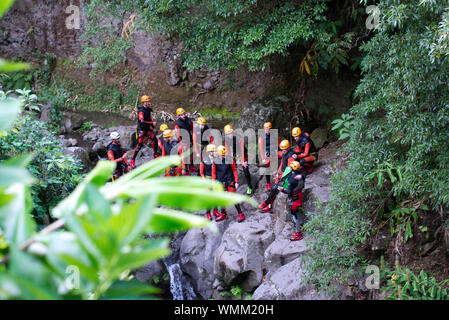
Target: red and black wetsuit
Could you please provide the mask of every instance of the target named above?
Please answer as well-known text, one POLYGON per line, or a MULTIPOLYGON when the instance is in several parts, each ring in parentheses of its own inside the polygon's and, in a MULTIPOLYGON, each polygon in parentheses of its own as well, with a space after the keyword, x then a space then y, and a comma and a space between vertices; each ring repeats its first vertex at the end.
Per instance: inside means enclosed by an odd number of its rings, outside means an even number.
MULTIPOLYGON (((215 161, 212 165, 212 179, 220 182, 224 185, 224 190, 232 193, 236 191, 235 184, 238 183, 238 174, 235 159, 228 157, 222 158, 215 161)), ((238 213, 241 214, 242 210, 239 204, 236 204, 235 207, 238 213)), ((226 214, 226 210, 224 208, 223 213, 226 214)))
POLYGON ((277 178, 275 181, 275 183, 271 189, 266 200, 265 199, 264 203, 269 206, 270 211, 268 212, 271 212, 271 207, 275 200, 279 192, 278 187, 283 185, 284 181, 290 177, 290 174, 288 174, 283 177, 282 176, 285 170, 295 159, 292 157, 295 153, 296 152, 292 149, 288 150, 285 154, 283 154, 282 158, 281 163, 277 172, 277 178))
POLYGON ((295 138, 296 147, 295 151, 298 155, 299 163, 300 161, 301 166, 305 165, 309 167, 309 172, 313 168, 313 164, 318 158, 318 151, 308 133, 302 133, 297 141, 295 138))
POLYGON ((249 188, 253 189, 251 180, 251 176, 249 170, 249 163, 245 168, 244 163, 248 158, 248 150, 246 146, 245 139, 242 137, 238 137, 232 134, 232 141, 228 135, 225 135, 225 146, 227 149, 227 154, 232 156, 236 162, 238 153, 237 152, 237 148, 240 148, 241 164, 249 188), (231 151, 231 146, 232 144, 232 154, 231 151))
MULTIPOLYGON (((163 157, 173 155, 181 155, 181 159, 182 157, 182 145, 177 141, 167 141, 164 139, 160 139, 159 142, 159 147, 161 150, 161 156, 163 157), (172 150, 177 150, 175 151, 177 152, 172 154, 172 150)), ((177 166, 172 166, 166 170, 165 176, 180 176, 182 173, 183 168, 185 171, 185 165, 183 160, 181 160, 182 164, 182 166, 181 167, 177 166)))
POLYGON ((202 158, 202 154, 204 149, 206 148, 208 144, 213 143, 214 141, 213 137, 209 134, 210 135, 206 135, 205 132, 210 129, 209 128, 206 124, 202 130, 199 126, 194 129, 193 136, 193 143, 195 154, 200 154, 201 159, 202 158))
POLYGON ((151 116, 152 110, 150 107, 146 108, 141 106, 138 111, 138 125, 137 129, 138 137, 138 143, 133 153, 132 159, 134 162, 136 158, 144 143, 145 138, 149 137, 153 143, 153 151, 156 156, 157 152, 157 141, 155 136, 154 127, 154 123, 151 116))
POLYGON ((292 172, 288 179, 288 186, 286 190, 281 190, 288 195, 288 203, 293 220, 295 224, 296 233, 301 233, 301 228, 304 223, 304 215, 302 210, 303 200, 303 193, 304 183, 305 177, 298 171, 292 171, 292 172))
POLYGON ((125 173, 128 172, 128 164, 126 160, 126 159, 119 161, 117 160, 122 158, 125 153, 122 148, 120 144, 118 144, 110 143, 107 148, 108 152, 107 151, 108 159, 117 163, 113 176, 115 180, 125 173))
MULTIPOLYGON (((192 148, 193 142, 193 127, 194 129, 193 123, 190 118, 186 117, 184 119, 178 118, 175 124, 175 131, 176 135, 178 138, 179 142, 182 142, 182 138, 180 134, 180 129, 186 130, 189 134, 189 138, 190 140, 188 146, 192 148)), ((191 153, 188 167, 189 171, 196 171, 195 167, 193 165, 193 153, 191 153)))
POLYGON ((202 159, 200 165, 200 174, 202 178, 211 178, 212 176, 212 162, 211 164, 209 157, 202 159))
POLYGON ((184 129, 185 130, 189 133, 190 145, 190 147, 193 143, 193 123, 189 117, 185 117, 184 119, 178 118, 175 124, 175 131, 177 136, 180 142, 182 139, 182 137, 180 135, 180 129, 184 129))
MULTIPOLYGON (((260 136, 258 140, 260 156, 261 161, 266 161, 264 160, 271 157, 270 151, 270 134, 265 134, 265 135, 261 137, 260 136)), ((278 152, 276 156, 279 160, 282 156, 280 152, 279 151, 279 147, 280 143, 278 137, 278 142, 277 144, 278 148, 278 152)), ((270 175, 266 175, 266 180, 267 184, 270 184, 271 180, 271 176, 270 175)), ((269 160, 266 164, 266 168, 270 166, 270 161, 269 160)))
MULTIPOLYGON (((203 179, 212 178, 212 165, 211 161, 209 157, 205 157, 205 158, 201 160, 200 167, 200 174, 203 179)), ((217 218, 219 214, 217 210, 212 208, 213 209, 207 210, 206 215, 209 220, 212 220, 212 211, 214 215, 217 218)))

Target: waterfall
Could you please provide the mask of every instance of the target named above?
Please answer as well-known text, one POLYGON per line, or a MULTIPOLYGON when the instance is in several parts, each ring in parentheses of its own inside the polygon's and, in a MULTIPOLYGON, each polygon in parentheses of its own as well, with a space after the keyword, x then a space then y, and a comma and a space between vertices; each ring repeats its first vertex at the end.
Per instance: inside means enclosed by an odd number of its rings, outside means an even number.
POLYGON ((179 234, 177 234, 171 244, 172 250, 172 254, 168 257, 162 259, 170 276, 170 290, 174 301, 175 300, 192 300, 197 299, 197 295, 195 293, 192 285, 190 281, 184 274, 180 266, 179 261, 179 256, 180 244, 182 240, 182 236, 179 234))

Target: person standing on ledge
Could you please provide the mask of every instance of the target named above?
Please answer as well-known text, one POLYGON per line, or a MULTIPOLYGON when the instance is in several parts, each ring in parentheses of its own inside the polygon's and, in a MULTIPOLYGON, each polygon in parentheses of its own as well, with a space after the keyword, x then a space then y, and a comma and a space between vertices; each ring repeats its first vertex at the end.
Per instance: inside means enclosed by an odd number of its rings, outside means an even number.
POLYGON ((156 129, 155 131, 156 122, 152 122, 152 115, 151 100, 149 96, 145 95, 141 97, 142 106, 138 109, 138 125, 137 129, 138 141, 137 145, 133 153, 130 163, 132 167, 135 167, 135 160, 139 152, 149 137, 152 141, 153 147, 153 152, 155 156, 157 153, 157 148, 156 129))

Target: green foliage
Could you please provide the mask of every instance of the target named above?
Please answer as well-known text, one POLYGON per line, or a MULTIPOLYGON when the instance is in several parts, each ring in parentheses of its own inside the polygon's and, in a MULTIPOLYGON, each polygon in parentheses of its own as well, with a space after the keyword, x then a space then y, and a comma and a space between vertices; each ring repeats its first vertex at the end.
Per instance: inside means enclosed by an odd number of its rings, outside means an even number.
POLYGON ((79 181, 80 177, 79 173, 82 167, 80 160, 76 159, 71 156, 62 154, 62 148, 58 140, 46 130, 46 125, 40 121, 29 116, 22 116, 16 122, 7 135, 0 137, 0 154, 3 157, 11 158, 24 153, 33 153, 34 157, 32 162, 26 167, 38 180, 35 185, 31 188, 34 207, 33 211, 33 215, 40 226, 44 225, 46 220, 48 224, 48 215, 51 209, 74 189, 79 181))
POLYGON ((237 298, 240 299, 242 298, 242 292, 243 292, 241 287, 238 285, 234 285, 233 287, 232 285, 230 292, 231 290, 232 295, 237 298))
POLYGON ((355 118, 354 116, 347 114, 342 114, 340 118, 333 121, 332 122, 333 126, 331 130, 336 131, 338 131, 339 137, 340 141, 349 137, 351 132, 351 127, 353 126, 353 122, 355 118))
MULTIPOLYGON (((345 18, 328 13, 328 0, 283 1, 249 0, 244 1, 236 0, 223 1, 219 0, 206 1, 192 0, 161 1, 155 0, 112 1, 96 0, 91 2, 88 15, 89 23, 88 33, 96 35, 95 28, 100 28, 99 17, 109 14, 120 19, 132 13, 137 13, 136 27, 148 31, 156 31, 170 39, 177 38, 184 44, 182 53, 185 67, 190 70, 205 68, 214 69, 225 68, 231 70, 243 66, 248 67, 249 71, 264 70, 276 56, 287 57, 296 46, 305 46, 312 41, 317 41, 327 48, 317 57, 322 65, 337 70, 341 64, 348 64, 347 47, 348 35, 339 35, 349 17, 357 19, 361 12, 352 5, 345 10, 345 18)), ((115 46, 116 41, 124 46, 119 34, 119 30, 105 32, 110 36, 104 40, 102 34, 96 45, 90 44, 85 48, 85 53, 100 60, 112 56, 111 61, 124 57, 125 47, 115 46), (111 44, 110 49, 102 44, 111 44), (116 48, 121 48, 117 53, 116 48)), ((104 63, 99 68, 110 67, 104 63)))
MULTIPOLYGON (((0 186, 15 184, 17 188, 0 189, 0 229, 4 231, 10 249, 7 259, 1 262, 7 266, 0 274, 0 298, 7 299, 130 299, 144 298, 157 291, 153 288, 129 278, 129 270, 138 268, 150 261, 162 258, 170 253, 168 246, 169 238, 157 237, 150 240, 141 237, 146 233, 165 233, 197 227, 214 226, 204 218, 171 209, 155 209, 158 202, 170 208, 193 210, 209 208, 219 205, 228 205, 247 200, 244 196, 225 193, 219 184, 196 177, 184 179, 171 179, 168 187, 155 177, 164 172, 165 168, 180 161, 180 157, 166 157, 145 164, 111 184, 106 184, 115 166, 114 162, 100 161, 95 169, 82 181, 71 195, 60 203, 53 211, 53 215, 59 219, 47 228, 47 232, 35 233, 32 219, 27 213, 26 190, 33 180, 18 179, 11 183, 1 175, 0 186), (215 193, 213 201, 206 193, 212 186, 222 190, 215 193), (63 224, 68 231, 57 231, 63 224), (140 192, 136 192, 131 186, 138 186, 140 192), (189 190, 186 185, 194 186, 189 190), (67 281, 69 275, 73 281, 67 281)), ((18 173, 28 175, 23 168, 29 157, 21 161, 13 159, 0 167, 16 168, 18 173)))
POLYGON ((91 130, 94 124, 92 121, 87 121, 85 122, 84 122, 79 130, 83 132, 87 132, 87 131, 91 130))
POLYGON ((32 88, 33 84, 33 76, 32 72, 28 71, 18 71, 11 74, 3 74, 1 80, 1 84, 8 89, 13 90, 18 89, 22 89, 29 90, 32 88))
POLYGON ((437 282, 435 278, 431 276, 423 270, 417 275, 410 270, 411 269, 401 267, 397 264, 392 272, 387 266, 384 271, 383 269, 380 277, 387 280, 387 285, 380 290, 389 292, 387 299, 392 300, 449 300, 449 296, 448 287, 449 279, 437 282))
POLYGON ((354 116, 349 133, 349 140, 344 145, 344 152, 350 155, 346 170, 335 174, 332 179, 332 191, 334 198, 326 208, 313 216, 307 227, 315 240, 311 245, 313 254, 307 267, 312 281, 324 288, 335 281, 342 282, 356 265, 364 261, 357 250, 373 232, 372 222, 380 215, 384 221, 392 221, 393 231, 403 232, 406 239, 411 237, 411 224, 415 222, 417 213, 425 214, 427 207, 432 210, 449 204, 449 105, 449 64, 447 59, 435 59, 432 55, 432 45, 438 41, 436 30, 445 16, 447 1, 441 2, 414 0, 403 3, 391 0, 379 1, 380 24, 372 39, 361 46, 364 56, 361 64, 363 77, 355 93, 360 102, 352 108, 350 113, 354 116), (378 176, 377 184, 372 182, 378 176))
POLYGON ((79 65, 85 67, 93 67, 90 76, 94 77, 126 61, 126 53, 133 45, 133 41, 119 37, 122 30, 116 30, 116 22, 112 19, 108 20, 103 18, 110 16, 115 16, 122 20, 128 7, 127 2, 120 2, 124 8, 117 8, 115 4, 110 6, 104 1, 98 0, 93 0, 84 5, 84 12, 88 20, 82 37, 84 41, 83 49, 83 53, 79 58, 79 65))

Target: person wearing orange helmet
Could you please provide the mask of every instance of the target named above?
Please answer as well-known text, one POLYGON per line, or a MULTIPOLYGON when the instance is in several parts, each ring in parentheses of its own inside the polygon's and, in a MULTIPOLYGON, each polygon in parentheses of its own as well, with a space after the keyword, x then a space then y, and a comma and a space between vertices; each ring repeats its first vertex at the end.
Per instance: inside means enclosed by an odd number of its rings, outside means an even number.
POLYGON ((205 133, 209 130, 209 127, 205 118, 201 117, 197 119, 197 126, 194 126, 193 137, 193 145, 194 151, 197 157, 201 159, 202 158, 202 154, 204 150, 209 144, 213 144, 214 142, 212 135, 208 134, 207 137, 205 133))
POLYGON ((287 206, 288 204, 293 221, 295 225, 295 233, 290 240, 293 241, 303 240, 302 225, 304 224, 303 199, 303 190, 305 182, 305 176, 300 173, 301 166, 298 161, 294 161, 290 163, 291 173, 287 180, 287 187, 279 187, 280 191, 288 195, 287 206))
POLYGON ((285 183, 288 178, 290 173, 290 169, 288 169, 291 163, 296 160, 296 155, 295 151, 290 147, 290 143, 287 139, 280 142, 280 148, 282 151, 282 157, 280 165, 277 172, 275 176, 275 183, 272 187, 266 200, 259 205, 259 209, 261 209, 261 212, 265 212, 272 213, 272 206, 279 192, 279 186, 281 186, 285 183))
MULTIPOLYGON (((264 125, 265 135, 260 137, 259 137, 258 141, 260 156, 261 161, 263 166, 268 167, 270 166, 270 160, 271 156, 270 151, 271 153, 270 146, 270 138, 271 134, 272 124, 271 122, 265 122, 264 125)), ((272 190, 271 189, 271 175, 266 175, 266 186, 268 191, 272 190)), ((275 155, 278 159, 282 158, 280 153, 275 155)), ((278 141, 277 143, 278 149, 280 143, 278 137, 278 141)))
POLYGON ((133 153, 132 159, 130 162, 131 166, 135 167, 135 160, 137 156, 144 144, 148 140, 148 136, 152 140, 154 156, 157 154, 157 148, 156 129, 155 131, 156 122, 152 121, 152 117, 151 98, 147 95, 143 95, 141 99, 142 106, 138 109, 138 126, 137 128, 138 142, 135 149, 133 153))
MULTIPOLYGON (((238 187, 238 174, 236 165, 235 160, 232 156, 228 155, 227 149, 224 145, 220 145, 217 149, 218 159, 212 163, 212 180, 216 180, 222 183, 224 187, 224 190, 229 192, 234 193, 238 187)), ((238 223, 245 221, 245 216, 239 204, 236 204, 235 207, 237 211, 238 215, 238 223)), ((226 219, 227 219, 227 212, 225 207, 216 219, 217 223, 226 219)))
POLYGON ((295 150, 298 156, 299 161, 302 167, 304 167, 307 171, 307 173, 313 173, 313 164, 317 161, 318 157, 318 151, 308 133, 303 133, 299 127, 295 127, 292 131, 292 135, 294 139, 296 146, 295 150))
MULTIPOLYGON (((176 110, 177 118, 176 122, 175 123, 175 131, 176 135, 178 138, 179 142, 182 142, 182 137, 180 133, 181 129, 185 130, 189 135, 189 143, 188 143, 184 141, 184 146, 187 146, 192 147, 193 145, 193 128, 194 130, 193 122, 187 115, 187 114, 184 108, 181 107, 176 110)), ((194 167, 193 162, 193 152, 190 156, 190 163, 188 166, 188 170, 192 172, 197 172, 197 169, 194 167)))
POLYGON ((154 159, 155 159, 161 156, 162 151, 160 147, 159 147, 162 142, 163 136, 163 132, 169 129, 168 125, 164 123, 162 124, 161 124, 159 128, 159 132, 162 132, 158 135, 156 135, 157 146, 157 151, 155 155, 154 154, 154 159))
MULTIPOLYGON (((215 158, 216 150, 216 146, 213 144, 209 144, 206 148, 206 155, 205 157, 201 159, 200 170, 200 174, 203 179, 211 179, 212 177, 212 166, 215 158)), ((206 218, 211 221, 212 221, 212 212, 216 219, 220 215, 217 209, 211 209, 206 212, 206 218)))
POLYGON ((248 158, 248 150, 246 144, 245 146, 245 141, 244 137, 239 137, 236 135, 234 130, 230 124, 229 124, 224 127, 224 134, 225 132, 224 141, 224 145, 227 149, 228 155, 231 155, 236 161, 238 156, 237 150, 239 147, 240 151, 240 160, 241 164, 247 183, 247 195, 252 195, 253 191, 252 181, 249 169, 248 158))
MULTIPOLYGON (((176 139, 174 138, 172 130, 168 129, 163 132, 163 139, 159 140, 159 147, 161 150, 161 157, 169 156, 174 154, 181 155, 181 160, 183 151, 181 143, 176 139)), ((181 167, 177 166, 172 166, 168 168, 165 173, 165 177, 176 176, 180 176, 185 173, 185 165, 182 159, 181 161, 181 167)))

